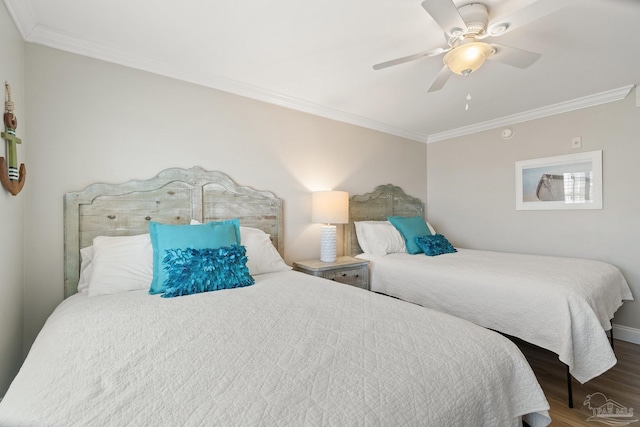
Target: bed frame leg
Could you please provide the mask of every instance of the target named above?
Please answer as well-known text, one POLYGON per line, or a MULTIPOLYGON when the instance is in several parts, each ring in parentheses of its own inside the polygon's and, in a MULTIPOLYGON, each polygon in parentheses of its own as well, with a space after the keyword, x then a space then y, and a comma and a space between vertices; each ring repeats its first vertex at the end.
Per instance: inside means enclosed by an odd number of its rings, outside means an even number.
POLYGON ((568 400, 568 404, 569 408, 573 408, 574 406, 573 402, 572 383, 572 378, 570 372, 568 364, 566 367, 567 377, 568 400))
POLYGON ((612 350, 615 350, 614 345, 614 339, 613 328, 613 324, 612 326, 609 332, 610 332, 609 334, 610 342, 612 350))
MULTIPOLYGON (((572 379, 568 365, 566 365, 567 379, 568 400, 568 404, 569 408, 573 408, 574 406, 573 402, 572 383, 572 379)), ((612 327, 609 332, 609 336, 610 342, 612 349, 614 349, 614 340, 613 327, 612 327)))

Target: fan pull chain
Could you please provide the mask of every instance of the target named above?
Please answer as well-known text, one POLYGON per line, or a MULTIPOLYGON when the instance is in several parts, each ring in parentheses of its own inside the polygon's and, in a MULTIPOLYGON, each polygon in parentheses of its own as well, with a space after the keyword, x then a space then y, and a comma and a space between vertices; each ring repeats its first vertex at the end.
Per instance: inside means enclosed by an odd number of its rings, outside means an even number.
POLYGON ((466 102, 465 106, 465 110, 466 112, 469 108, 469 103, 468 101, 472 99, 470 93, 468 93, 466 97, 467 102, 466 102))

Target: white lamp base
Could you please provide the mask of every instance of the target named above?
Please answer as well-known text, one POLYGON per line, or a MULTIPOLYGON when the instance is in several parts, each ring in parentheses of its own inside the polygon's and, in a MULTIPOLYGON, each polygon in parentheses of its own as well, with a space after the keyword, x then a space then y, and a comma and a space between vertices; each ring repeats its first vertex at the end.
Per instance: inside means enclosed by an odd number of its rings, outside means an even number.
POLYGON ((323 262, 332 262, 336 261, 336 225, 323 225, 321 228, 321 243, 320 247, 321 251, 320 260, 323 262))

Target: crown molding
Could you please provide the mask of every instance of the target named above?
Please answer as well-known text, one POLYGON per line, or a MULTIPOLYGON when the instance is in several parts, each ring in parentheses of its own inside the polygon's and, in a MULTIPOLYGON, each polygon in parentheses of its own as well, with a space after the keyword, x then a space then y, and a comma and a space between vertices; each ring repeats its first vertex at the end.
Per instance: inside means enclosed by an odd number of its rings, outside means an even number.
POLYGON ((37 24, 32 30, 26 40, 35 43, 77 54, 149 72, 212 88, 275 105, 358 126, 426 143, 428 135, 406 130, 346 112, 326 107, 286 95, 270 91, 230 79, 147 58, 103 45, 82 40, 37 24))
POLYGON ((28 41, 28 39, 33 29, 36 27, 37 23, 33 9, 32 9, 30 0, 4 0, 5 5, 11 17, 23 39, 28 41))
POLYGON ((585 108, 624 99, 631 91, 635 85, 629 85, 623 87, 611 90, 548 106, 500 118, 435 134, 429 135, 427 143, 439 141, 467 135, 483 131, 550 116, 585 108))
POLYGON ((428 143, 444 140, 545 117, 623 99, 628 95, 634 86, 632 85, 533 110, 430 135, 401 128, 353 114, 313 103, 230 79, 141 56, 107 46, 78 39, 76 36, 57 31, 37 23, 30 0, 4 0, 7 9, 25 41, 129 67, 196 84, 317 116, 346 123, 416 141, 428 143))

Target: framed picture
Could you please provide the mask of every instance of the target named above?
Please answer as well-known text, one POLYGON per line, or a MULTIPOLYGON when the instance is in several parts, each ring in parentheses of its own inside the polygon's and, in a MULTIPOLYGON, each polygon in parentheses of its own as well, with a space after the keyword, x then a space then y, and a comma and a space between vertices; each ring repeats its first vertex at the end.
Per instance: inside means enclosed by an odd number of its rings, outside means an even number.
POLYGON ((535 159, 519 161, 516 162, 516 210, 586 209, 602 209, 602 150, 582 153, 535 159))

